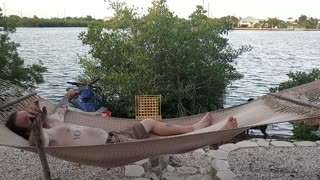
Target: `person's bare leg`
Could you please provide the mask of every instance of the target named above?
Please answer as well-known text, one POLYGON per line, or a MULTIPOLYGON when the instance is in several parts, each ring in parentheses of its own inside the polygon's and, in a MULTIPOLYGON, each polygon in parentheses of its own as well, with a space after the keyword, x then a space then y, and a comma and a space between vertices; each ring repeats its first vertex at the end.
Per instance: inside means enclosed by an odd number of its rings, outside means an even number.
POLYGON ((147 119, 143 120, 140 122, 144 127, 146 129, 147 133, 151 132, 152 133, 161 136, 165 136, 182 134, 207 127, 211 125, 213 120, 212 117, 211 113, 207 113, 200 121, 190 126, 175 125, 175 124, 166 123, 151 119, 147 119))
POLYGON ((193 129, 196 130, 204 128, 209 126, 212 125, 214 120, 213 115, 212 113, 208 112, 200 121, 192 125, 193 129))
POLYGON ((232 116, 230 117, 229 118, 226 123, 222 128, 221 130, 225 130, 237 128, 238 126, 237 119, 232 116))

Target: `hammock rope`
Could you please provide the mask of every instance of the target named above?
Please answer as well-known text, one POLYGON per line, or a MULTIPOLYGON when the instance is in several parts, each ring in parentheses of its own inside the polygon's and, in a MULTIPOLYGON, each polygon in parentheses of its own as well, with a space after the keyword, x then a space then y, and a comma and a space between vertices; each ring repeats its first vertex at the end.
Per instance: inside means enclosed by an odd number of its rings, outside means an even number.
MULTIPOLYGON (((203 129, 180 135, 162 137, 157 136, 132 142, 118 143, 90 146, 85 146, 45 147, 44 151, 48 154, 57 158, 81 164, 103 167, 107 168, 121 166, 132 163, 145 158, 154 157, 165 154, 175 154, 190 151, 208 145, 216 144, 228 141, 238 134, 251 127, 275 123, 294 121, 319 122, 320 114, 320 81, 314 81, 314 82, 282 91, 278 93, 265 95, 249 103, 213 112, 215 120, 215 125, 203 129), (230 116, 235 116, 238 120, 238 128, 229 130, 219 130, 230 116)), ((6 81, 0 80, 0 108, 0 119, 2 123, 0 123, 0 145, 10 147, 36 152, 36 148, 28 145, 28 142, 5 127, 4 122, 9 114, 15 111, 25 109, 27 104, 37 98, 35 94, 17 93, 21 95, 15 100, 2 96, 15 86, 6 81)), ((113 130, 117 131, 125 129, 139 122, 138 120, 112 117, 93 116, 77 112, 68 111, 65 116, 65 122, 85 126, 101 128, 107 131, 113 130)), ((163 119, 163 121, 181 125, 190 125, 200 120, 205 114, 200 114, 196 115, 169 119, 163 119)), ((53 111, 55 105, 44 99, 40 99, 40 106, 46 106, 49 114, 53 111)))

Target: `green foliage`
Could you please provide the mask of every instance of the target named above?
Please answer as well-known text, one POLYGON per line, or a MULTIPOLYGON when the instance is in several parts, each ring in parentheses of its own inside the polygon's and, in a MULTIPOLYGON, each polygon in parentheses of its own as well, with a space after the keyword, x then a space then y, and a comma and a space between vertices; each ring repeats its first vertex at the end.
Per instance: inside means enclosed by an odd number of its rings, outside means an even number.
MULTIPOLYGON (((270 92, 274 93, 280 91, 297 86, 315 81, 316 80, 320 80, 320 70, 318 69, 314 69, 309 73, 303 72, 297 71, 299 72, 289 72, 288 76, 289 80, 285 82, 279 84, 279 86, 274 88, 270 88, 270 92)), ((310 130, 311 131, 317 130, 319 126, 317 125, 315 126, 306 124, 302 122, 295 122, 294 125, 293 134, 293 138, 297 139, 314 140, 315 140, 316 136, 312 135, 311 134, 310 130)))
POLYGON ((303 140, 320 140, 320 137, 314 135, 309 132, 318 130, 319 125, 309 125, 302 122, 296 122, 298 123, 294 123, 293 134, 292 138, 294 139, 303 140))
MULTIPOLYGON (((6 17, 0 16, 0 65, 1 63, 0 70, 0 78, 5 80, 9 80, 17 84, 30 86, 36 83, 41 83, 44 81, 42 75, 43 72, 46 72, 46 68, 42 66, 42 63, 29 65, 25 67, 23 59, 18 55, 17 48, 20 45, 11 41, 9 35, 15 32, 15 28, 14 25, 7 21, 6 17)), ((0 11, 1 13, 1 8, 0 11)))
POLYGON ((297 71, 299 72, 290 72, 287 74, 289 78, 289 80, 285 82, 279 84, 279 86, 274 88, 270 88, 270 92, 275 92, 282 91, 282 90, 297 86, 311 82, 315 81, 316 80, 320 80, 320 70, 318 69, 314 69, 309 73, 303 72, 297 71))
POLYGON ((239 19, 237 17, 233 16, 225 16, 220 18, 224 23, 225 21, 226 26, 230 29, 232 29, 238 27, 239 19))
POLYGON ((232 63, 242 53, 250 49, 250 47, 244 46, 239 49, 235 50, 230 47, 227 40, 223 35, 228 32, 223 21, 209 18, 205 15, 206 12, 200 5, 188 20, 179 18, 169 11, 165 0, 153 1, 153 6, 148 10, 148 14, 138 17, 134 8, 130 8, 122 3, 110 3, 116 12, 114 18, 104 24, 90 25, 88 32, 80 34, 80 38, 85 45, 90 45, 92 58, 84 57, 80 59, 84 72, 80 79, 84 81, 97 76, 101 77, 99 84, 104 90, 107 95, 109 104, 108 108, 112 111, 114 116, 129 117, 134 117, 134 95, 162 95, 162 117, 175 117, 200 113, 221 108, 221 100, 226 92, 226 87, 231 81, 243 77, 235 69, 232 63))
POLYGON ((59 18, 53 18, 49 19, 45 18, 40 18, 36 16, 32 18, 23 17, 22 19, 21 17, 14 15, 13 15, 6 18, 7 22, 9 22, 17 27, 88 27, 90 24, 95 23, 102 23, 102 20, 98 20, 94 19, 90 16, 83 17, 77 18, 78 17, 72 18, 73 17, 59 18))
POLYGON ((299 27, 303 28, 312 29, 317 29, 319 27, 319 23, 320 19, 315 18, 311 17, 309 18, 305 15, 301 15, 296 22, 297 22, 299 27))

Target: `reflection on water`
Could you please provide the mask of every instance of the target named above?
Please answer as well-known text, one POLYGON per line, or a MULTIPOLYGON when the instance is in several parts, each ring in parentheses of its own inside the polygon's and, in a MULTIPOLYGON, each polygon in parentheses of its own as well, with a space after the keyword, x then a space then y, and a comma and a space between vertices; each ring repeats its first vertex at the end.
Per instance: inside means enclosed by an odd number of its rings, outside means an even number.
MULTIPOLYGON (((237 59, 235 65, 238 71, 244 75, 243 79, 234 82, 228 88, 228 93, 226 97, 225 106, 228 107, 244 103, 248 98, 256 98, 269 92, 268 89, 277 85, 281 82, 288 80, 286 74, 290 71, 304 71, 309 72, 314 68, 320 67, 320 32, 288 31, 289 32, 265 31, 233 31, 228 34, 229 42, 235 47, 242 45, 250 45, 253 47, 252 51, 246 53, 237 59)), ((89 48, 84 46, 78 38, 79 33, 86 30, 86 28, 18 28, 16 33, 11 38, 22 46, 18 48, 20 56, 24 59, 27 64, 35 63, 41 60, 48 69, 48 72, 44 74, 45 83, 40 85, 37 89, 40 96, 51 100, 56 101, 64 94, 67 81, 73 81, 81 71, 77 56, 86 54, 89 48)), ((281 134, 290 135, 292 127, 289 123, 282 123, 269 126, 267 133, 272 134, 281 134)), ((252 131, 256 134, 260 131, 252 131)))

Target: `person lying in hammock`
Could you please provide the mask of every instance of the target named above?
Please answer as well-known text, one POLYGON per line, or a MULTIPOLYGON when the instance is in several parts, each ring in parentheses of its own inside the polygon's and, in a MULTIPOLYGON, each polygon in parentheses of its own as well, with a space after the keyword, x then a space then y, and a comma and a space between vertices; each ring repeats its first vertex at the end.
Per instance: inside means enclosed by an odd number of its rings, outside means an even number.
MULTIPOLYGON (((38 99, 33 106, 26 111, 20 111, 12 113, 8 118, 6 124, 7 127, 17 134, 28 140, 31 146, 35 146, 35 141, 33 131, 31 131, 32 121, 36 116, 41 116, 42 121, 41 138, 44 146, 80 146, 99 145, 108 143, 112 143, 133 141, 136 139, 140 139, 147 138, 150 133, 161 136, 166 136, 182 134, 201 129, 210 126, 214 124, 213 113, 208 113, 198 122, 189 126, 184 126, 161 122, 153 119, 145 119, 125 130, 118 132, 114 131, 108 132, 100 128, 96 128, 77 125, 64 122, 64 116, 67 109, 69 100, 70 100, 79 93, 70 89, 56 107, 54 113, 48 117, 46 107, 40 109, 38 99)), ((222 128, 223 129, 228 129, 237 128, 237 119, 231 116, 222 128)))

